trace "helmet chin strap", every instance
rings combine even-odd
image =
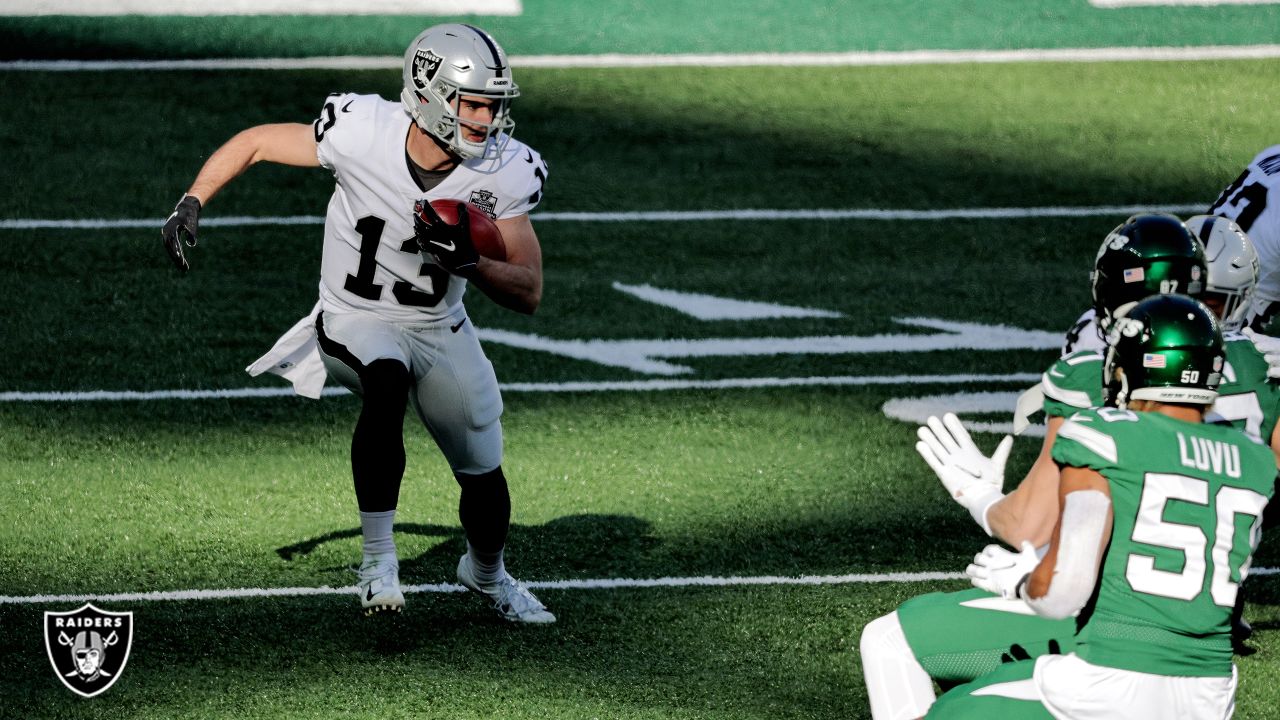
[[[1120,375],[1121,387],[1117,395],[1117,408],[1121,410],[1128,410],[1128,404],[1129,388],[1127,378],[1121,369]]]

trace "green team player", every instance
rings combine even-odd
[[[1016,553],[997,545],[988,546],[966,570],[975,585],[1004,597],[1021,599],[1038,616],[1060,621],[1075,617],[1078,628],[1073,652],[1011,663],[943,695],[927,714],[931,718],[1066,718],[1096,720],[1140,717],[1223,720],[1232,714],[1237,680],[1232,658],[1230,619],[1240,582],[1246,575],[1259,539],[1262,513],[1273,492],[1276,469],[1274,453],[1230,425],[1203,422],[1214,399],[1226,358],[1218,324],[1208,307],[1183,295],[1162,295],[1143,300],[1110,326],[1104,370],[1106,407],[1078,411],[1059,426],[1051,458],[1061,467],[1058,515],[1047,551],[1041,554],[1028,542]]]
[[[922,717],[934,699],[933,679],[944,687],[974,679],[1007,661],[1069,651],[1073,647],[1075,626],[1070,620],[1051,621],[1034,614],[1024,603],[972,589],[960,592],[927,594],[913,599],[867,626],[861,640],[862,661],[873,716],[879,720]],[[1049,452],[1064,418],[1083,408],[1102,404],[1102,354],[1096,351],[1078,351],[1058,361],[1045,374],[1040,387],[1048,425],[1042,451],[1022,483],[1006,496],[1001,493],[1003,465],[1012,441],[1007,437],[990,460],[980,453],[954,414],[921,429],[922,445],[934,444],[934,451],[920,450],[951,492],[987,532],[1015,546],[1027,541],[1038,547],[1047,542],[1058,513],[1058,469]],[[1139,214],[1111,232],[1104,241],[1095,260],[1092,314],[1104,327],[1144,296],[1174,289],[1201,295],[1204,278],[1215,304],[1238,323],[1256,279],[1257,256],[1241,231],[1220,219],[1204,232],[1211,260],[1206,267],[1202,242],[1174,216]],[[1244,423],[1271,437],[1280,414],[1280,392],[1266,384],[1266,363],[1245,338],[1232,338],[1223,406],[1249,409],[1250,413],[1236,413]],[[1073,331],[1079,340],[1099,335],[1090,323],[1077,323]],[[1190,221],[1193,228],[1205,230],[1203,218]]]

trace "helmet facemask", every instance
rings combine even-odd
[[[404,60],[402,103],[419,128],[436,139],[450,152],[464,159],[492,158],[500,155],[514,128],[510,113],[511,101],[520,94],[512,77],[505,53],[487,33],[469,25],[449,24],[428,28],[409,46]],[[487,122],[460,118],[460,105],[465,97],[492,100],[492,118]],[[463,125],[481,130],[485,137],[477,142],[467,139]]]

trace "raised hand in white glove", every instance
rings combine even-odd
[[[991,505],[1003,498],[1004,468],[1013,443],[1012,436],[1005,436],[989,459],[981,452],[955,414],[947,413],[943,418],[929,417],[926,425],[918,428],[917,434],[920,439],[914,447],[939,478],[953,498],[968,510],[976,522],[990,535],[991,530],[986,518],[987,511]]]
[[[996,544],[989,545],[980,553],[974,557],[974,562],[966,568],[966,573],[975,587],[998,594],[1007,599],[1017,598],[1024,581],[1040,562],[1040,557],[1035,547],[1028,541],[1023,541],[1020,552],[1014,552]]]
[[[1268,366],[1267,373],[1268,378],[1280,378],[1280,338],[1259,333],[1250,328],[1246,327],[1241,332],[1251,340],[1258,351],[1263,354]]]

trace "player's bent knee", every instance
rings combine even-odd
[[[359,375],[365,397],[395,397],[403,403],[407,401],[407,394],[410,384],[410,376],[408,367],[398,359],[388,358],[380,358],[365,366]]]
[[[898,621],[896,612],[874,619],[865,626],[861,635],[860,644],[860,651],[865,661],[868,656],[877,657],[895,647],[895,635],[902,635],[901,625]]]
[[[865,681],[873,717],[877,720],[904,720],[921,717],[927,712],[935,698],[932,681],[916,659],[907,641],[896,611],[872,621],[865,627],[860,639],[860,651]]]

